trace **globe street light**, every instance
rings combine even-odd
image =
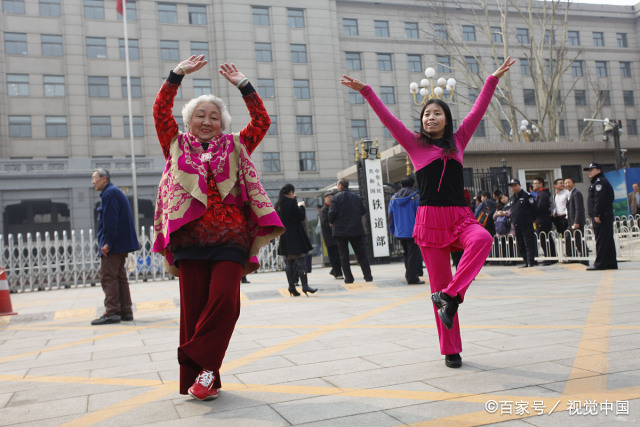
[[[436,80],[436,85],[434,88],[434,80],[436,73],[435,69],[429,66],[424,73],[427,78],[421,80],[419,85],[415,82],[411,83],[409,88],[413,96],[413,101],[415,105],[424,105],[429,99],[442,99],[445,92],[445,90],[450,93],[451,101],[453,101],[453,96],[456,80],[453,78],[446,79],[442,77]],[[417,96],[418,92],[422,98],[419,102]]]

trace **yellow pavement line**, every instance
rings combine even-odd
[[[110,385],[131,386],[140,387],[159,386],[165,384],[159,380],[155,380],[128,378],[105,378],[99,377],[95,378],[60,376],[27,376],[25,377],[17,375],[0,375],[0,381],[23,382],[51,383],[74,384],[91,384]]]
[[[140,326],[129,326],[122,330],[92,337],[72,342],[44,348],[1,358],[0,359],[0,363],[2,363],[31,355],[53,351],[71,347],[81,344],[95,341],[142,330],[152,328],[176,321],[172,318],[171,320],[167,320],[148,325]],[[117,328],[120,325],[116,325]]]
[[[334,331],[348,326],[375,315],[395,308],[417,299],[426,297],[424,292],[413,296],[404,298],[392,303],[342,321],[331,325],[325,326],[316,330],[291,339],[276,345],[236,359],[223,364],[220,370],[222,372],[226,372],[280,352],[286,349]]]
[[[54,320],[59,320],[77,318],[82,318],[96,316],[96,308],[95,307],[91,308],[84,308],[64,310],[59,310],[55,312],[54,316]]]
[[[349,291],[357,291],[364,290],[377,289],[378,287],[372,282],[355,282],[353,283],[343,283],[342,286]]]
[[[172,300],[159,300],[155,301],[148,301],[136,303],[136,311],[140,312],[177,309],[177,308]]]
[[[522,275],[525,276],[543,274],[543,271],[540,270],[535,268],[530,267],[528,268],[512,268],[509,270],[518,275]]]

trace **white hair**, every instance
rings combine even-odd
[[[217,106],[221,114],[221,126],[223,133],[229,127],[232,119],[225,104],[222,99],[211,94],[207,94],[192,99],[184,105],[182,111],[183,123],[186,131],[190,131],[190,123],[193,113],[199,104],[207,102]]]

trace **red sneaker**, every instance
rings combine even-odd
[[[212,371],[205,370],[203,369],[198,376],[194,384],[190,387],[188,391],[189,395],[198,400],[204,401],[205,400],[212,400],[218,397],[218,390],[213,387],[215,377]]]

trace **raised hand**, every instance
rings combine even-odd
[[[515,59],[513,60],[512,61],[510,55],[505,61],[492,75],[500,79],[504,76],[504,75],[516,61]]]
[[[181,75],[186,75],[194,72],[200,69],[206,65],[208,61],[204,59],[204,55],[193,55],[187,59],[180,62],[174,69],[174,73]]]
[[[234,64],[225,63],[220,65],[219,72],[222,75],[232,84],[236,86],[243,80],[245,79],[245,75],[238,70]]]
[[[341,84],[359,92],[360,91],[366,86],[366,84],[358,80],[352,78],[345,75],[343,75],[340,81]]]

